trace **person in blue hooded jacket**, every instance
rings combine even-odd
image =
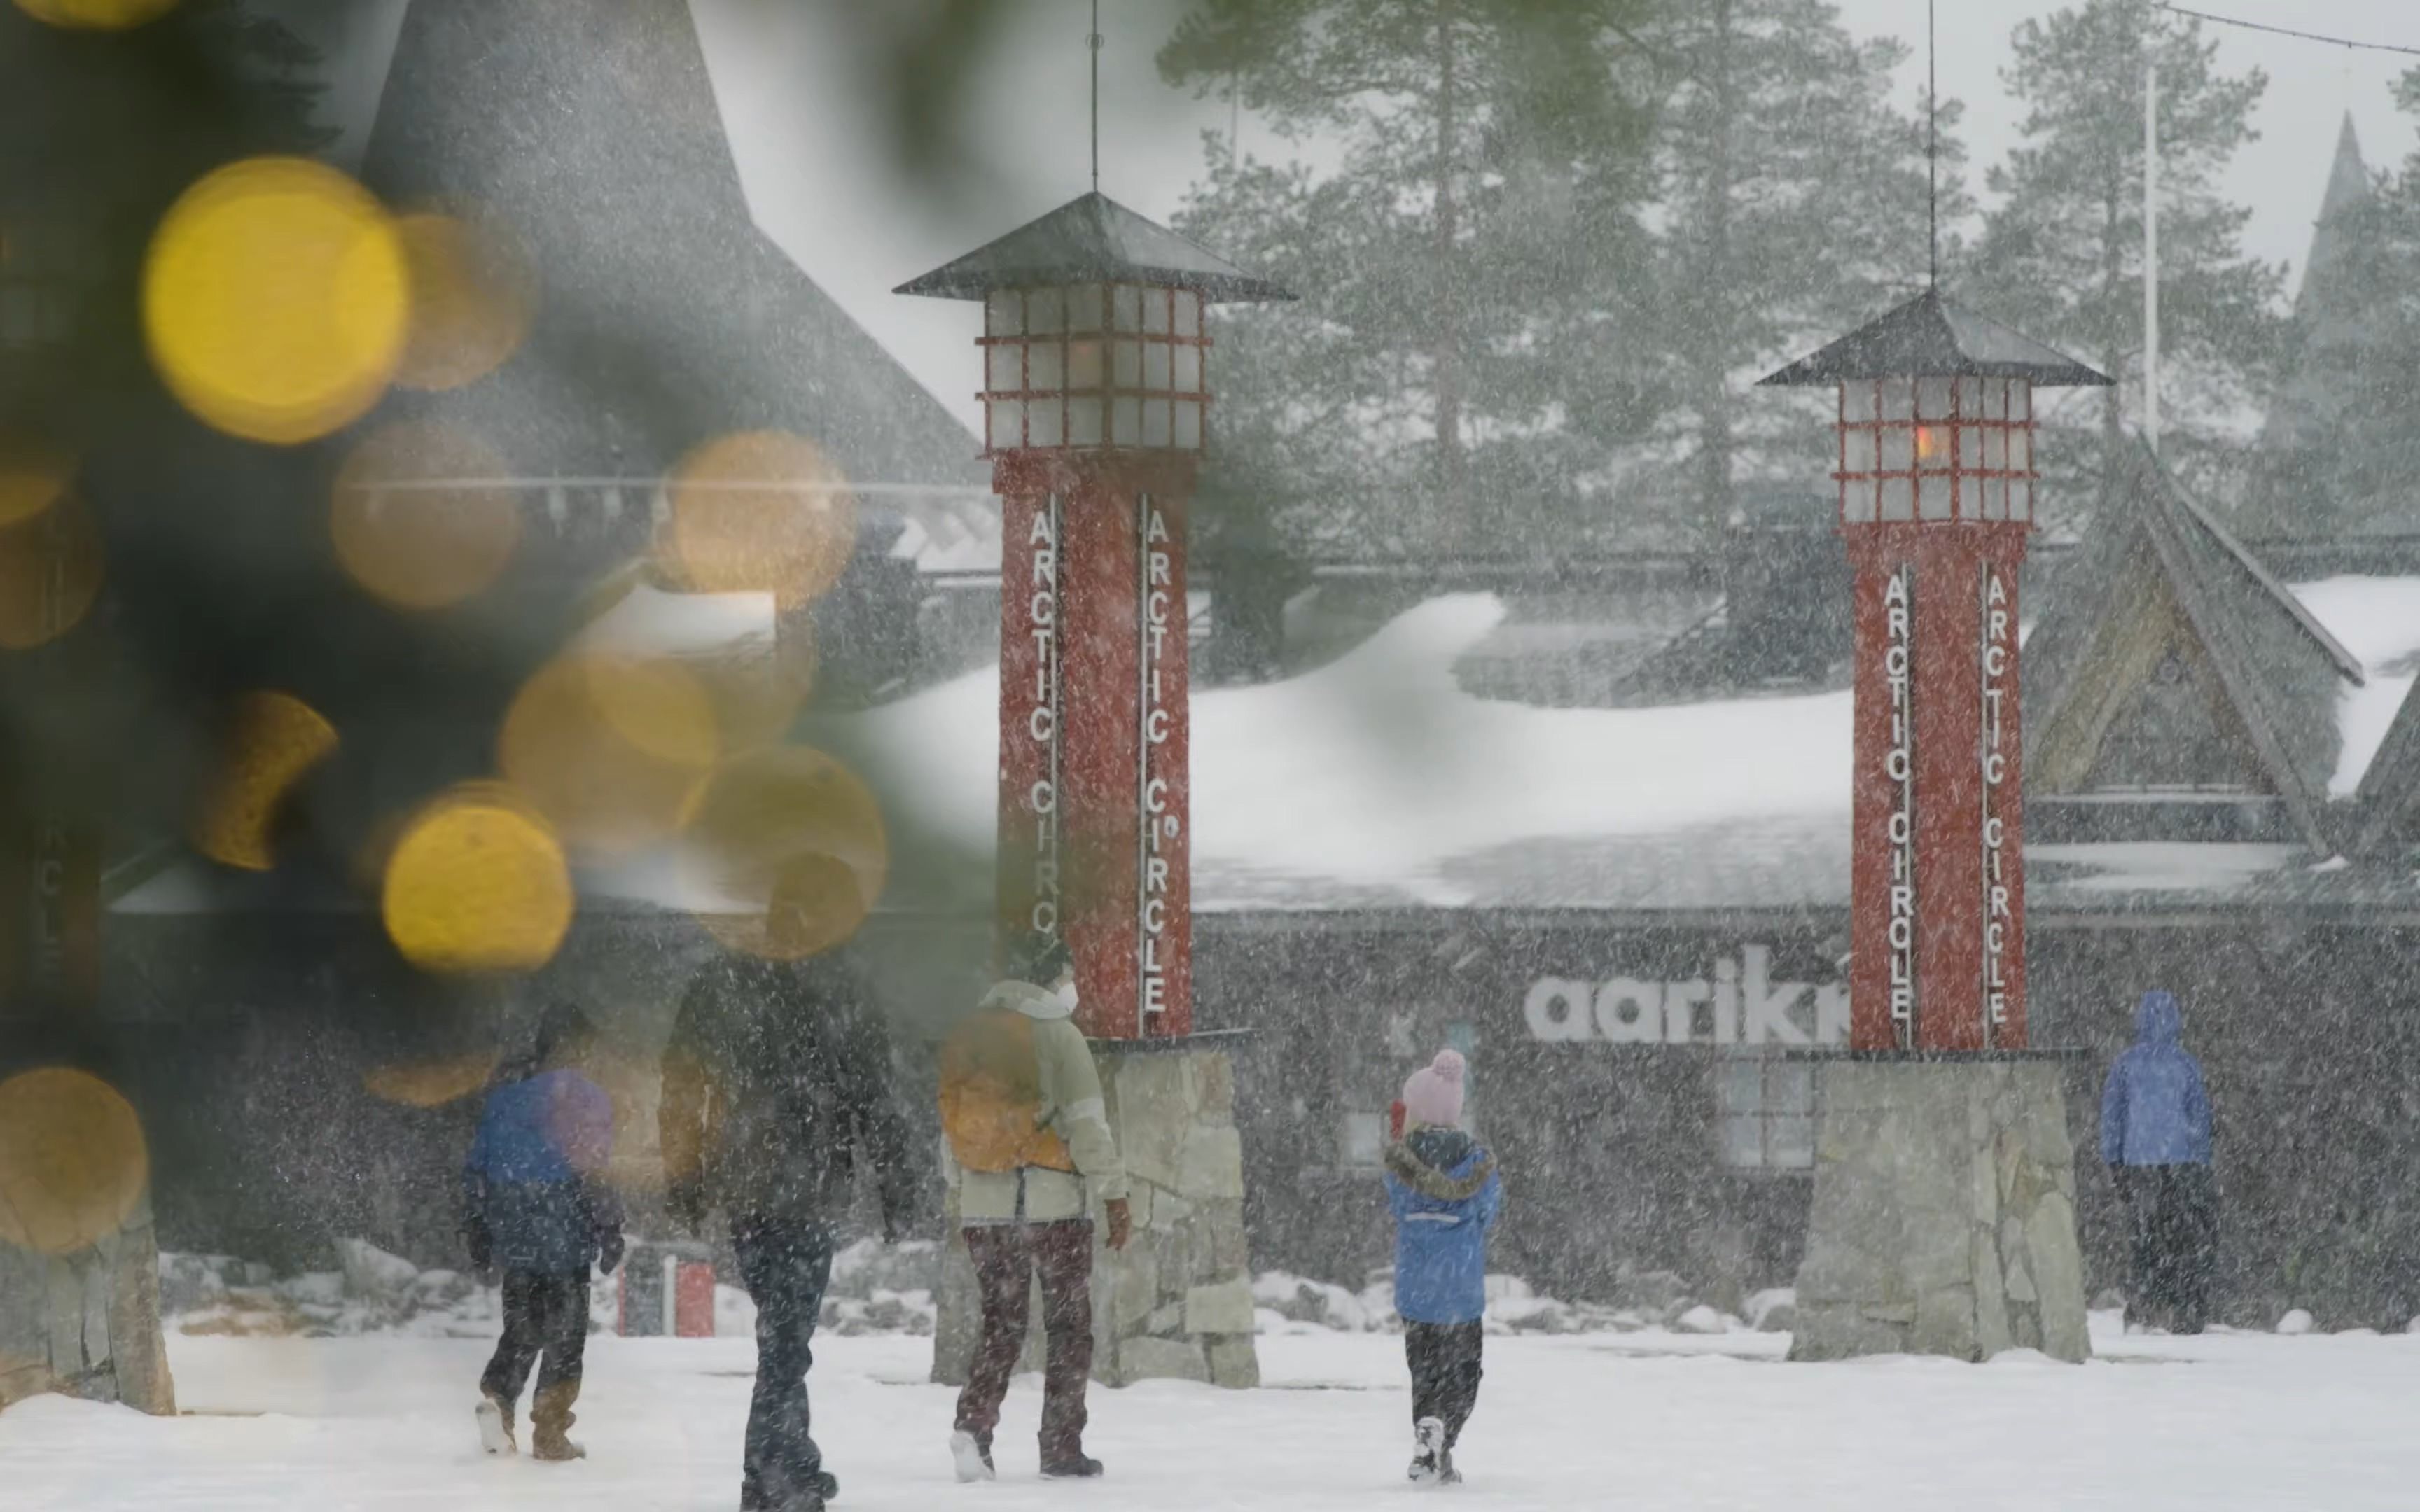
[[[1481,1375],[1487,1238],[1500,1209],[1502,1185],[1494,1156],[1459,1126],[1464,1101],[1465,1059],[1449,1048],[1407,1080],[1403,1094],[1406,1133],[1387,1149],[1386,1190],[1397,1227],[1394,1276],[1395,1308],[1404,1322],[1416,1449],[1408,1473],[1419,1484],[1459,1482],[1451,1453],[1475,1406]]]
[[[595,1044],[593,1027],[574,1006],[557,1003],[544,1011],[531,1053],[499,1068],[463,1169],[462,1234],[474,1267],[502,1269],[504,1328],[482,1381],[475,1416],[489,1454],[513,1453],[515,1407],[534,1365],[538,1367],[531,1418],[533,1458],[557,1461],[582,1458],[584,1451],[566,1437],[582,1385],[593,1264],[612,1273],[625,1250],[620,1205],[602,1179],[613,1137],[611,1097],[578,1069]]]
[[[2128,1211],[2133,1237],[2133,1297],[2143,1321],[2197,1334],[2206,1322],[2215,1254],[2217,1200],[2212,1169],[2211,1109],[2200,1065],[2181,1045],[2181,1009],[2173,994],[2157,990],[2145,993],[2137,1009],[2135,1041],[2113,1063],[2103,1090],[2101,1149]]]

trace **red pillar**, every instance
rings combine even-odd
[[[1118,1039],[1184,1035],[1190,1030],[1189,809],[1186,564],[1187,516],[1197,465],[1190,455],[1165,452],[1021,450],[996,455],[994,486],[1003,503],[999,898],[1003,938],[1032,928],[1063,933],[1076,955],[1079,1026],[1091,1036]]]
[[[2018,704],[2018,580],[2028,526],[2019,522],[1904,521],[1844,526],[1854,577],[1855,704],[1852,902],[1852,1047],[1860,1050],[1969,1051],[2024,1047],[2021,742]]]

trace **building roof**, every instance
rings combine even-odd
[[[1249,274],[1195,242],[1093,191],[896,289],[897,294],[980,300],[995,289],[1079,283],[1124,282],[1197,290],[1212,301],[1288,301],[1295,297],[1272,282]]]
[[[1828,385],[1841,380],[1922,374],[2025,378],[2037,386],[2108,386],[2111,378],[1983,315],[1950,301],[1934,287],[1845,336],[1761,380],[1764,386]]]

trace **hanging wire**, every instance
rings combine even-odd
[[[1934,0],[1928,0],[1927,62],[1928,66],[1927,108],[1929,287],[1938,290],[1938,172],[1937,92],[1937,39]]]
[[[1097,194],[1099,182],[1099,62],[1104,40],[1100,28],[1100,0],[1092,0],[1092,26],[1087,38],[1087,45],[1091,62],[1091,175],[1093,191]]]
[[[2154,8],[2218,24],[2318,42],[2356,51],[2367,51],[2420,57],[2420,46],[2371,42],[2298,30],[2273,24],[2214,14],[2169,3],[2165,0],[2153,0]]]

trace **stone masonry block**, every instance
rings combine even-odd
[[[1190,1131],[1184,1144],[1180,1172],[1175,1186],[1180,1195],[1192,1199],[1226,1198],[1239,1201],[1243,1196],[1242,1153],[1239,1132],[1233,1127],[1197,1126]]]
[[[1185,1302],[1185,1332],[1193,1335],[1249,1335],[1255,1326],[1254,1304],[1249,1282],[1240,1277],[1234,1280],[1192,1288]]]
[[[1197,1341],[1143,1335],[1125,1340],[1121,1343],[1117,1373],[1123,1384],[1142,1380],[1170,1379],[1208,1383],[1212,1379],[1206,1353]]]
[[[1193,1122],[1182,1056],[1160,1054],[1139,1054],[1125,1057],[1116,1066],[1117,1107],[1116,1134],[1123,1158],[1130,1176],[1171,1189],[1181,1189],[1179,1172],[1187,1137]]]
[[[1229,1336],[1214,1336],[1207,1340],[1207,1350],[1214,1384],[1226,1389],[1255,1389],[1262,1383],[1254,1338],[1248,1334]]]

